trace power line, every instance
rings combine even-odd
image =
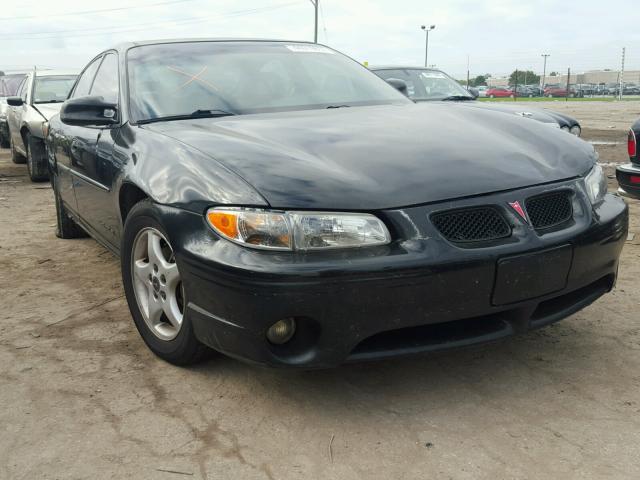
[[[106,27],[75,29],[71,30],[61,30],[45,32],[36,32],[29,34],[0,34],[0,38],[4,40],[18,39],[23,40],[35,40],[59,38],[61,34],[65,34],[65,38],[85,37],[142,31],[149,27],[161,25],[182,25],[207,22],[213,19],[236,17],[271,11],[291,6],[298,3],[296,1],[287,3],[265,7],[260,7],[252,9],[234,11],[207,17],[201,17],[193,19],[187,19],[175,21],[169,20],[154,22],[131,24],[123,28]],[[92,33],[78,34],[72,34],[75,32],[87,32],[88,30]],[[55,35],[44,35],[46,33]],[[102,30],[97,32],[95,30]]]
[[[91,10],[53,14],[44,14],[24,16],[4,17],[0,17],[0,21],[14,20],[31,19],[38,18],[40,19],[44,17],[48,18],[55,17],[79,15],[110,12],[144,8],[168,5],[187,2],[195,0],[166,0],[166,1],[140,5],[121,7],[106,9]]]

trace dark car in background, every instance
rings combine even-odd
[[[640,153],[638,150],[638,139],[640,139],[640,118],[628,132],[628,153],[630,160],[630,164],[621,165],[616,168],[616,176],[619,186],[619,191],[622,195],[640,199]]]
[[[627,208],[623,200],[606,192],[606,181],[592,145],[540,123],[494,111],[443,102],[414,103],[357,62],[321,44],[282,41],[180,40],[125,44],[96,56],[83,71],[59,115],[52,118],[47,138],[59,236],[69,238],[86,232],[121,257],[123,286],[136,327],[151,350],[168,361],[183,365],[204,358],[209,348],[258,364],[310,368],[455,348],[494,340],[555,322],[585,307],[612,288],[627,229]]]
[[[441,101],[462,103],[466,106],[493,110],[528,118],[560,128],[577,136],[581,136],[581,126],[575,118],[551,110],[533,107],[516,105],[510,105],[506,102],[483,102],[475,101],[475,95],[465,89],[457,82],[445,73],[439,70],[420,67],[383,66],[379,67],[371,67],[372,71],[395,87],[399,89],[415,102],[432,102]],[[485,90],[486,95],[500,91],[505,96],[513,96],[513,91],[502,87],[499,91],[496,87]]]
[[[15,74],[6,74],[0,75],[0,147],[5,148],[9,148],[10,144],[10,137],[7,116],[8,106],[6,100],[9,97],[16,95],[21,84],[25,77],[25,74],[21,73],[17,73]]]

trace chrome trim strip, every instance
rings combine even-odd
[[[91,184],[96,187],[101,189],[107,192],[110,192],[110,188],[78,172],[70,168],[69,169],[71,173],[71,174]]]

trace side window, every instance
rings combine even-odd
[[[413,97],[416,93],[416,86],[414,82],[414,78],[408,70],[401,70],[381,70],[375,73],[379,76],[385,80],[387,80],[391,78],[403,80],[407,83],[407,93],[409,97]]]
[[[89,92],[96,72],[100,64],[102,57],[100,57],[95,60],[85,69],[81,75],[71,96],[73,98],[75,98],[89,95]]]
[[[112,53],[108,53],[105,57],[95,77],[90,93],[91,96],[102,96],[106,102],[117,104],[119,96],[119,90],[118,86],[119,82],[118,69],[118,60],[116,55]]]

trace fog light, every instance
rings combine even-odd
[[[283,344],[289,341],[293,336],[295,332],[296,328],[296,324],[295,319],[291,318],[286,318],[279,321],[275,323],[268,329],[267,334],[267,338],[271,343],[279,345]]]

